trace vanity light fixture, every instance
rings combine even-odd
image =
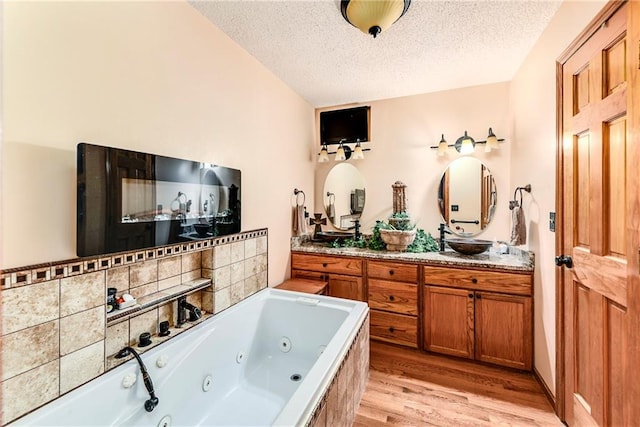
[[[467,131],[465,131],[464,135],[456,140],[456,142],[454,145],[458,151],[462,154],[470,154],[474,152],[475,148],[475,141],[472,137],[468,136]]]
[[[318,155],[318,162],[321,163],[329,162],[329,155],[335,154],[334,161],[343,161],[352,158],[355,160],[359,160],[364,159],[364,152],[371,150],[368,148],[362,148],[360,141],[356,141],[355,146],[352,150],[351,146],[345,141],[341,141],[339,142],[328,142],[322,143],[321,149]],[[334,152],[328,151],[328,145],[334,145],[338,144],[338,149]]]
[[[486,142],[485,148],[485,152],[489,152],[493,149],[499,149],[499,141],[495,134],[493,133],[492,128],[489,128],[488,136]]]
[[[402,16],[404,15],[410,6],[411,0],[341,0],[341,13],[345,20],[365,33],[373,36],[374,38],[384,30],[388,28]]]
[[[352,155],[354,160],[357,160],[364,159],[364,155],[363,150],[359,141],[356,145]]]
[[[447,144],[443,133],[441,139],[438,145],[429,147],[432,149],[437,149],[437,156],[443,156],[446,154],[448,147],[453,147],[459,153],[463,155],[474,153],[476,144],[484,144],[485,146],[484,152],[490,152],[495,149],[499,149],[499,144],[505,140],[501,138],[497,138],[492,129],[493,128],[489,128],[487,139],[483,141],[475,141],[474,138],[468,135],[467,131],[465,131],[463,136],[459,137],[454,144]]]
[[[447,142],[444,137],[444,135],[443,133],[441,139],[437,147],[437,155],[440,156],[444,156],[446,153],[448,146]]]
[[[320,163],[329,162],[328,150],[326,144],[322,144],[322,147],[320,152],[318,156],[318,162]]]

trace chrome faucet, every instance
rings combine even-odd
[[[446,224],[442,223],[441,223],[439,227],[440,237],[439,236],[440,248],[440,252],[444,252],[445,250],[445,234],[452,234],[452,233],[449,229],[448,231]]]
[[[153,384],[150,375],[149,375],[145,366],[139,355],[135,349],[129,346],[126,346],[115,355],[115,358],[119,359],[125,357],[130,354],[132,354],[139,364],[145,386],[150,396],[150,398],[144,402],[144,407],[147,412],[152,412],[158,404],[159,400],[155,394]]]

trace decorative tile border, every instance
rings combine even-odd
[[[152,248],[90,258],[82,258],[15,268],[0,271],[0,290],[18,287],[55,279],[59,279],[130,264],[179,254],[199,251],[220,245],[268,235],[268,229],[264,228],[216,238]]]

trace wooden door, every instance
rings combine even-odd
[[[469,290],[429,286],[425,286],[423,324],[425,350],[472,359],[474,358],[474,292]]]
[[[623,425],[623,390],[625,345],[624,332],[627,298],[627,257],[631,255],[627,242],[628,201],[630,192],[638,191],[627,186],[628,174],[638,167],[637,160],[628,157],[627,124],[627,46],[626,33],[627,5],[624,5],[562,63],[562,148],[560,154],[561,187],[559,191],[562,215],[561,254],[571,257],[573,265],[565,265],[559,279],[563,309],[563,331],[564,377],[560,413],[569,425]]]
[[[365,301],[362,283],[362,279],[358,277],[334,274],[330,274],[328,279],[329,287],[329,295],[336,297],[355,300]]]
[[[527,370],[531,370],[532,358],[532,306],[531,297],[509,295],[487,292],[475,292],[475,358],[480,361]]]

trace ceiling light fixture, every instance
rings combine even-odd
[[[370,34],[375,38],[380,33],[388,28],[402,16],[405,14],[409,7],[411,0],[341,0],[341,12],[345,20],[365,33]]]
[[[465,131],[463,136],[457,139],[454,144],[447,144],[443,133],[441,139],[438,145],[429,147],[432,149],[437,149],[437,156],[443,156],[446,154],[448,147],[454,147],[458,153],[465,155],[474,153],[476,144],[485,144],[485,149],[483,150],[487,153],[500,148],[500,143],[505,141],[502,139],[498,139],[491,128],[489,128],[487,139],[484,141],[476,141]]]

